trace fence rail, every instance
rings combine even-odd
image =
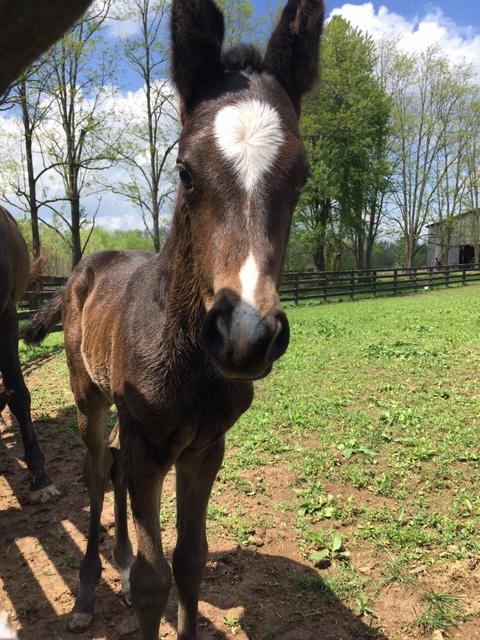
[[[325,301],[335,299],[356,299],[366,297],[397,295],[413,290],[430,289],[441,286],[465,285],[475,282],[480,282],[480,263],[469,265],[451,265],[443,267],[391,269],[375,269],[332,272],[306,271],[302,272],[286,272],[280,290],[280,301],[297,303],[304,301]],[[39,281],[31,284],[19,306],[18,313],[19,320],[29,320],[38,309],[65,285],[67,279],[63,277],[42,277]]]
[[[317,272],[311,271],[291,273],[286,273],[280,291],[280,298],[282,302],[292,302],[297,303],[307,300],[350,299],[375,296],[396,295],[407,292],[408,290],[429,289],[440,286],[465,285],[471,282],[480,281],[480,265],[450,265],[445,267],[355,270],[338,272]]]

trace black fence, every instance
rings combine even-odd
[[[379,296],[398,295],[414,290],[463,285],[480,281],[480,264],[470,265],[451,265],[444,267],[394,269],[390,270],[378,269],[331,272],[308,271],[302,272],[285,272],[280,292],[280,301],[298,304],[304,301],[321,301],[351,299]],[[19,320],[29,320],[37,310],[65,285],[66,277],[42,277],[30,286],[19,306],[18,313]]]
[[[413,290],[424,289],[431,289],[441,286],[466,285],[471,282],[480,281],[480,264],[472,265],[450,265],[445,267],[413,268],[386,270],[380,269],[358,270],[335,272],[321,272],[311,271],[291,273],[286,272],[280,292],[280,298],[282,302],[293,302],[297,304],[303,301],[325,301],[333,299],[355,299],[365,297],[396,295]]]

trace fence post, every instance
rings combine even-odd
[[[449,283],[450,277],[449,279],[450,274],[450,270],[448,264],[446,267],[446,285],[448,288],[450,281]]]
[[[297,305],[299,302],[299,273],[296,273],[295,276],[295,286],[294,299],[294,303]]]
[[[396,268],[394,271],[394,295],[397,295],[398,291],[398,271]]]
[[[463,286],[466,286],[466,269],[464,266],[462,274],[462,282]]]
[[[351,271],[350,280],[350,299],[352,300],[354,299],[355,279],[355,272],[353,271]]]
[[[432,283],[433,267],[429,267],[429,285],[428,285],[431,290],[432,287]]]
[[[376,269],[373,273],[373,281],[374,297],[378,296],[377,295],[377,272]]]

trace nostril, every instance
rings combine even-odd
[[[204,345],[209,352],[216,357],[222,359],[226,357],[228,349],[229,339],[229,324],[227,319],[219,308],[210,310],[205,319],[202,331],[202,340]]]
[[[217,330],[221,335],[225,341],[227,341],[229,336],[229,331],[225,319],[222,315],[218,315],[215,322]]]
[[[267,358],[271,361],[276,360],[284,354],[289,344],[289,325],[286,317],[283,313],[276,318],[276,329],[268,350]]]

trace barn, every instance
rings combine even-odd
[[[441,221],[428,225],[428,267],[463,264],[478,264],[480,260],[480,208],[467,210],[455,216],[451,216]]]

